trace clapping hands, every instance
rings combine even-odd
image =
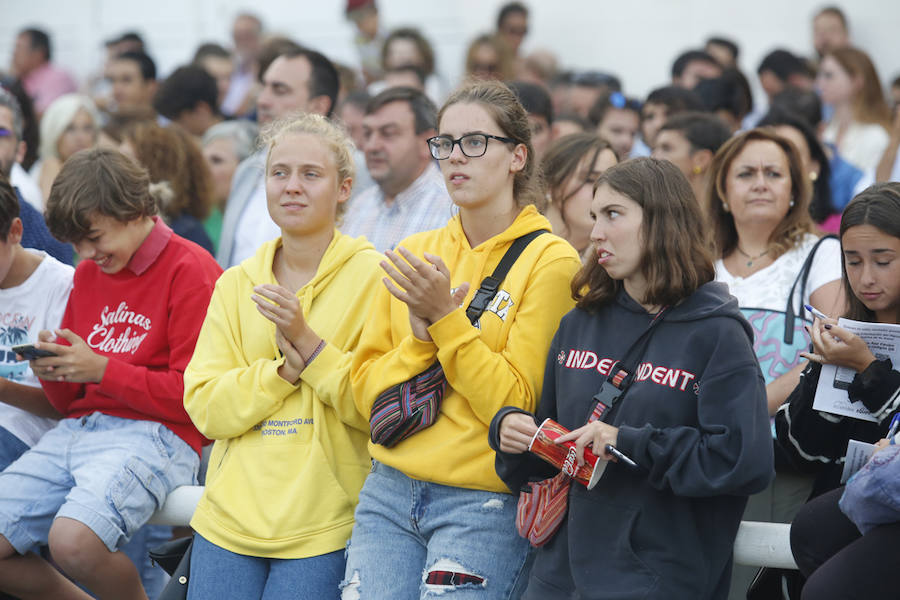
[[[469,291],[469,283],[463,283],[451,293],[451,276],[449,270],[440,257],[427,253],[423,254],[427,262],[418,258],[405,248],[399,246],[397,252],[389,251],[384,252],[390,262],[382,260],[381,265],[389,277],[385,277],[383,281],[389,292],[409,307],[410,322],[413,333],[417,338],[426,341],[432,341],[426,328],[439,320],[460,306]]]

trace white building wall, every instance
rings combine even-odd
[[[525,48],[547,47],[556,51],[563,66],[610,71],[621,76],[628,94],[639,96],[668,81],[671,62],[680,51],[699,46],[710,34],[720,34],[738,41],[741,48],[740,66],[756,86],[755,69],[765,53],[780,46],[800,54],[811,54],[811,16],[824,2],[811,0],[526,0],[533,14]],[[344,0],[57,0],[0,0],[0,69],[8,65],[17,30],[36,23],[52,35],[56,61],[81,78],[98,69],[103,59],[103,41],[131,28],[143,33],[162,76],[189,60],[198,43],[212,40],[228,45],[231,19],[241,9],[248,8],[262,17],[269,31],[285,33],[343,63],[355,62],[351,26],[343,19]],[[503,0],[378,0],[385,29],[401,25],[418,25],[435,46],[439,70],[450,83],[459,80],[466,46],[472,37],[493,28],[496,12]],[[873,56],[884,84],[900,73],[900,54],[896,38],[900,25],[900,3],[895,0],[855,0],[844,5],[855,42]]]

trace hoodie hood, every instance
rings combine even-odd
[[[450,249],[455,253],[455,257],[444,256],[445,262],[448,258],[453,262],[457,262],[462,256],[468,256],[476,262],[477,266],[475,271],[478,275],[477,279],[470,282],[472,286],[466,304],[477,289],[479,284],[483,278],[491,273],[490,265],[496,265],[502,255],[513,241],[522,236],[537,230],[544,229],[551,232],[551,223],[532,205],[528,205],[520,210],[512,224],[503,231],[472,248],[466,236],[462,226],[460,214],[455,215],[448,223],[444,235],[449,237],[449,243],[445,241],[441,243],[442,247]]]
[[[737,300],[729,293],[727,284],[713,281],[702,285],[692,294],[682,302],[670,308],[664,319],[671,322],[684,322],[695,321],[715,316],[732,318],[738,321],[752,342],[753,336],[752,328],[740,312]],[[623,287],[619,292],[616,300],[619,305],[632,312],[646,312],[643,308],[625,292]]]
[[[448,223],[449,234],[454,243],[463,248],[470,249],[475,252],[484,252],[489,254],[495,247],[510,243],[517,238],[533,231],[542,229],[551,230],[551,226],[548,220],[538,212],[534,205],[527,205],[522,209],[508,228],[475,247],[471,247],[462,227],[460,214],[456,214]]]
[[[321,291],[325,289],[342,267],[358,253],[367,249],[375,251],[373,245],[363,237],[355,238],[342,234],[335,228],[333,237],[322,258],[313,278],[297,292],[305,315],[306,315],[312,302]],[[254,286],[268,283],[276,284],[272,269],[275,251],[282,246],[282,238],[278,237],[263,244],[253,256],[245,260],[239,265]]]

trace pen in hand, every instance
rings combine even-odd
[[[900,428],[900,411],[894,415],[891,421],[888,432],[886,436],[892,446],[896,443],[894,438]]]
[[[615,457],[618,461],[623,463],[632,468],[637,468],[638,464],[611,444],[606,444],[605,451]]]
[[[824,320],[829,318],[828,316],[819,310],[812,306],[808,304],[804,304],[805,309],[816,317]]]

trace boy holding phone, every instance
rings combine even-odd
[[[134,564],[118,549],[149,519],[175,487],[195,483],[202,439],[183,408],[183,372],[193,351],[220,268],[208,252],[175,234],[156,214],[159,188],[151,186],[147,172],[122,154],[104,148],[80,151],[67,160],[55,181],[47,204],[47,224],[56,238],[72,242],[82,260],[75,272],[73,288],[59,330],[40,332],[37,347],[57,354],[29,362],[50,401],[64,418],[15,463],[0,474],[0,590],[19,597],[89,598],[70,581],[31,550],[47,542],[58,567],[100,599],[147,599]]]
[[[43,434],[56,424],[59,414],[48,402],[38,380],[27,363],[18,361],[14,349],[16,345],[37,342],[39,331],[59,327],[72,286],[74,269],[41,251],[25,248],[20,244],[24,232],[17,195],[4,175],[0,174],[0,472],[38,441]]]

